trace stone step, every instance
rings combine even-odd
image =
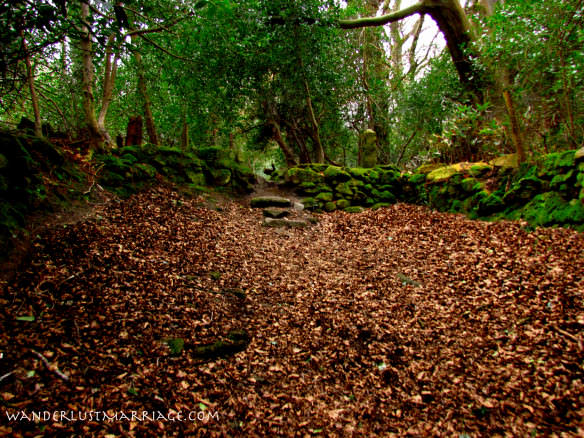
[[[290,211],[286,209],[278,208],[267,208],[263,210],[263,216],[269,218],[275,218],[277,219],[285,217],[290,215]]]
[[[270,227],[287,227],[294,228],[307,227],[309,224],[309,222],[304,220],[298,220],[282,218],[272,218],[266,217],[264,220],[264,225]]]
[[[291,207],[292,203],[289,199],[277,196],[265,196],[261,197],[251,198],[251,207],[254,208],[282,207],[284,208]]]

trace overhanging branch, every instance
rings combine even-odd
[[[424,5],[422,1],[411,6],[392,13],[376,17],[368,17],[350,20],[338,20],[339,27],[345,29],[352,29],[366,27],[382,26],[388,23],[395,22],[415,14],[424,12]]]

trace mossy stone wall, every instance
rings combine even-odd
[[[488,163],[459,163],[452,165],[425,165],[413,173],[405,173],[392,166],[376,166],[372,168],[343,168],[335,166],[303,165],[280,173],[280,181],[292,187],[302,196],[306,207],[318,211],[332,211],[336,210],[357,211],[354,207],[365,207],[376,208],[399,202],[405,202],[429,206],[438,210],[465,214],[472,218],[489,219],[523,219],[533,226],[567,226],[584,231],[584,154],[578,154],[574,151],[565,151],[542,156],[530,164],[518,165],[513,155],[500,157]]]

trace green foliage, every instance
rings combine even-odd
[[[584,27],[582,23],[584,4],[575,0],[557,0],[535,1],[516,0],[503,3],[485,23],[492,31],[484,33],[479,43],[484,63],[495,71],[505,66],[509,73],[510,90],[518,106],[518,113],[523,115],[522,124],[532,149],[544,152],[581,144],[584,137],[584,132],[577,128],[584,120],[584,72],[581,67],[584,63]]]

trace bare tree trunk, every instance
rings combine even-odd
[[[34,73],[24,33],[22,29],[20,31],[20,35],[22,39],[22,44],[23,50],[25,54],[25,60],[27,75],[27,80],[31,97],[32,107],[33,105],[34,123],[34,131],[36,136],[42,136],[42,123],[40,115],[39,103],[35,87],[34,80]]]
[[[150,143],[159,146],[159,141],[151,108],[151,101],[147,89],[147,85],[144,73],[144,68],[141,54],[138,50],[134,50],[134,58],[136,62],[138,82],[138,90],[143,100],[145,124]],[[132,33],[135,29],[132,21],[128,19],[128,28],[131,34],[131,39],[133,44],[136,44],[136,40],[140,37],[137,33]],[[122,2],[118,2],[118,6],[122,4]]]
[[[104,72],[104,81],[102,99],[102,105],[97,120],[98,127],[104,137],[109,143],[111,140],[105,126],[105,121],[110,102],[111,102],[113,89],[117,73],[117,69],[118,55],[113,55],[114,34],[111,34],[108,38],[106,49],[106,62]]]
[[[309,112],[310,119],[312,126],[312,135],[315,148],[315,159],[317,163],[324,163],[325,158],[324,151],[320,138],[319,127],[314,111],[309,87],[306,78],[304,78],[304,83],[306,94],[306,99],[307,105]]]
[[[82,20],[81,35],[82,76],[83,102],[85,117],[90,137],[90,148],[93,150],[103,150],[104,138],[98,127],[95,111],[93,88],[94,76],[94,71],[92,47],[92,42],[89,22],[90,14],[89,0],[81,3],[81,16]]]
[[[282,136],[280,126],[275,120],[271,120],[268,122],[272,127],[273,131],[274,139],[277,143],[281,149],[284,155],[286,163],[288,167],[293,167],[297,164],[296,160],[292,151]]]
[[[444,36],[450,53],[461,82],[470,93],[474,100],[480,103],[483,99],[481,77],[474,67],[473,62],[474,55],[470,49],[470,44],[472,40],[471,29],[469,22],[458,0],[422,0],[413,5],[386,15],[349,20],[339,20],[339,27],[346,29],[350,29],[374,26],[379,26],[398,21],[415,14],[428,14],[434,19]]]

